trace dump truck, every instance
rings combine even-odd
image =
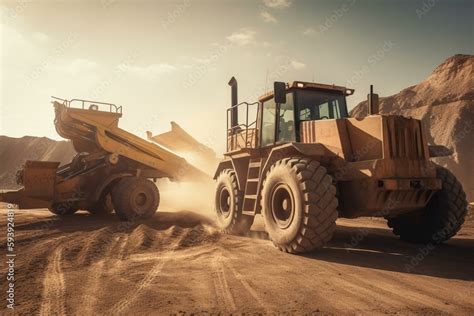
[[[466,196],[460,183],[450,171],[432,162],[430,158],[449,154],[449,150],[443,146],[429,145],[420,120],[399,116],[378,114],[378,96],[371,91],[368,96],[369,114],[362,119],[350,118],[345,97],[353,94],[355,90],[340,86],[297,81],[292,83],[274,82],[274,90],[264,95],[255,103],[237,102],[237,81],[233,77],[229,83],[231,87],[231,107],[227,109],[227,149],[213,177],[216,181],[215,208],[219,224],[223,231],[233,234],[244,234],[248,232],[257,214],[263,215],[266,230],[271,240],[280,250],[291,253],[301,253],[321,248],[332,238],[338,217],[351,218],[366,216],[386,218],[394,233],[404,241],[422,243],[440,243],[454,236],[461,227],[467,212]]]
[[[59,135],[70,140],[77,153],[70,163],[60,166],[60,162],[42,161],[26,161],[23,169],[17,171],[17,183],[23,186],[20,190],[0,193],[0,201],[17,204],[21,209],[48,208],[53,213],[62,216],[72,215],[79,210],[86,210],[93,214],[115,212],[120,219],[128,221],[152,216],[157,210],[160,200],[159,190],[155,183],[158,178],[166,178],[177,181],[206,179],[207,175],[190,164],[183,158],[163,147],[145,140],[118,127],[119,120],[122,116],[122,107],[115,104],[78,99],[67,100],[53,97],[53,104],[55,112],[54,124]]]

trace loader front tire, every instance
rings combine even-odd
[[[326,170],[318,161],[299,157],[287,158],[277,161],[268,172],[263,185],[261,202],[266,231],[276,247],[285,252],[294,253],[302,253],[321,248],[331,239],[335,230],[338,213],[337,209],[338,203],[335,186],[333,185],[331,176],[327,174]]]
[[[420,211],[413,212],[387,218],[387,224],[400,239],[409,242],[427,244],[439,244],[450,239],[459,231],[467,213],[467,205],[466,196],[461,184],[454,175],[447,169],[437,165],[436,170],[437,178],[442,179],[442,189],[434,193],[426,207]]]
[[[152,181],[143,178],[131,177],[124,177],[114,187],[112,191],[112,200],[116,215],[123,221],[131,221],[150,217],[154,215],[159,205],[160,199],[158,188]]]
[[[242,214],[243,194],[239,188],[235,171],[228,169],[222,171],[217,179],[217,185],[215,199],[215,208],[218,224],[222,231],[229,234],[240,235],[248,233],[255,217]]]

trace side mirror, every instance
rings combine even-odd
[[[286,84],[283,82],[274,82],[274,97],[275,103],[280,104],[285,104],[286,102]]]

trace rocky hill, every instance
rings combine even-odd
[[[26,160],[58,161],[62,164],[70,162],[75,153],[72,144],[67,141],[57,141],[44,137],[39,137],[25,136],[21,138],[15,138],[4,136],[0,136],[0,189],[9,189],[18,187],[16,183],[16,171],[21,168]]]
[[[453,150],[455,154],[451,157],[437,158],[435,161],[453,171],[461,181],[470,201],[474,201],[474,148],[473,144],[474,130],[474,78],[473,73],[474,55],[456,55],[447,59],[434,70],[431,75],[419,84],[409,87],[394,95],[380,98],[380,113],[385,114],[397,114],[414,117],[422,120],[424,128],[430,132],[428,140],[430,144],[444,145]],[[365,101],[357,105],[351,112],[351,116],[356,117],[366,116],[367,110],[367,102]]]

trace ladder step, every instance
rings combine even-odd
[[[248,181],[246,182],[258,182],[259,180],[259,178],[251,178],[246,180]]]
[[[251,199],[256,200],[257,199],[257,195],[245,195],[245,199]]]
[[[261,162],[250,162],[249,164],[249,168],[260,168],[261,166]]]

